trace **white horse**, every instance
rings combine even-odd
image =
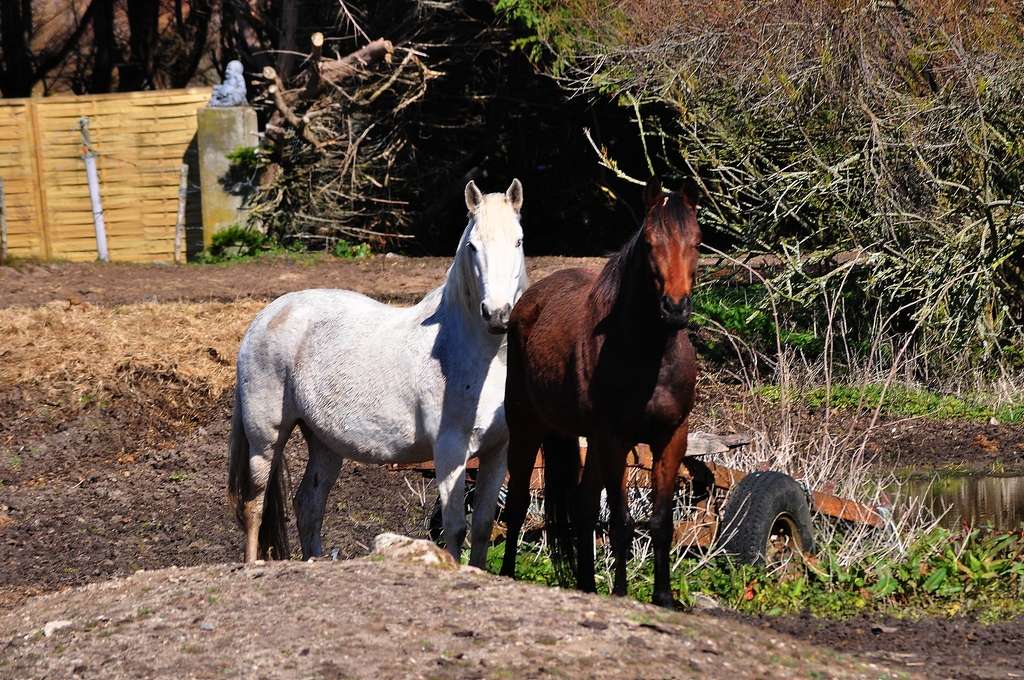
[[[336,481],[344,458],[377,464],[434,461],[448,549],[458,560],[466,535],[464,471],[469,457],[478,456],[479,465],[471,535],[471,565],[484,566],[499,489],[505,477],[508,435],[503,406],[506,373],[504,332],[513,306],[527,286],[519,213],[523,198],[521,183],[515,179],[506,192],[483,195],[471,180],[464,190],[470,216],[444,283],[411,308],[390,307],[351,291],[316,289],[285,294],[264,308],[250,325],[240,345],[229,461],[229,499],[246,534],[245,561],[263,557],[286,558],[289,553],[284,505],[283,448],[297,424],[308,442],[309,462],[293,501],[304,558],[321,555],[321,527],[328,493]]]

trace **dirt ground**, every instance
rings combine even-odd
[[[540,678],[544,677],[655,678],[883,678],[908,677],[876,662],[863,660],[706,614],[681,614],[631,602],[513,582],[471,569],[374,557],[347,562],[290,562],[251,567],[224,565],[146,572],[60,594],[43,596],[0,616],[0,676],[25,679],[63,677],[94,678]]]
[[[390,302],[411,303],[441,283],[451,258],[434,257],[414,258],[380,255],[359,260],[344,260],[327,256],[296,259],[285,257],[224,265],[189,265],[185,266],[77,263],[23,263],[13,267],[0,267],[0,307],[41,305],[54,301],[114,305],[145,302],[232,301],[248,298],[269,300],[289,291],[311,288],[345,288]],[[601,266],[601,258],[539,257],[528,260],[528,271],[532,281],[567,266]]]
[[[137,570],[231,562],[240,557],[241,537],[225,504],[226,446],[235,350],[245,326],[267,299],[303,287],[349,287],[389,301],[410,302],[441,281],[447,260],[377,257],[364,261],[279,261],[227,266],[189,267],[50,264],[0,268],[0,451],[0,610],[25,612],[31,595],[128,576]],[[930,620],[916,623],[828,622],[792,617],[756,621],[759,625],[859,656],[866,655],[907,671],[926,670],[930,676],[1005,677],[1023,667],[1024,620],[988,626],[965,621]],[[375,535],[385,530],[420,536],[435,493],[419,475],[347,463],[331,497],[324,529],[326,550],[344,558],[365,555]],[[1021,464],[1024,460],[1024,432],[1018,427],[911,421],[887,423],[874,443],[881,459],[903,465]],[[596,266],[601,261],[542,258],[529,262],[532,277],[580,262]],[[301,474],[306,454],[298,432],[287,450],[293,476]],[[226,579],[243,578],[223,566],[185,573]],[[871,631],[877,626],[898,627],[899,635]]]

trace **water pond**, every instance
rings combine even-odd
[[[916,475],[907,480],[909,494],[922,497],[936,514],[945,513],[941,523],[948,528],[957,529],[964,525],[985,526],[1000,530],[1012,530],[1021,528],[1024,523],[1024,474],[945,475],[938,474],[930,476]]]

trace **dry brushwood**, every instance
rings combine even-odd
[[[287,213],[292,219],[288,236],[305,241],[320,241],[321,246],[339,238],[380,242],[409,236],[394,228],[402,223],[394,207],[403,203],[388,196],[372,196],[380,190],[387,195],[393,166],[407,142],[378,122],[395,115],[423,95],[427,81],[438,75],[423,65],[414,49],[398,48],[387,38],[376,39],[345,56],[323,57],[325,37],[320,31],[310,36],[310,50],[302,69],[286,83],[272,66],[262,69],[266,85],[262,99],[272,111],[265,129],[271,166],[265,169],[264,193],[257,202],[256,217],[270,227]],[[306,186],[306,199],[296,211],[281,210],[291,189],[300,184]],[[393,59],[396,52],[404,54],[401,60]],[[289,173],[281,173],[281,167],[288,167]]]
[[[704,181],[704,224],[753,250],[779,254],[789,265],[776,282],[797,311],[832,290],[835,282],[852,275],[862,296],[849,311],[874,309],[879,300],[893,329],[918,334],[917,352],[935,355],[925,366],[950,367],[964,357],[980,362],[1019,361],[1024,343],[1024,204],[1020,199],[1024,162],[1020,133],[1024,126],[1024,24],[1018,4],[1005,0],[982,3],[936,0],[751,3],[740,0],[619,3],[611,14],[602,0],[580,0],[567,10],[536,0],[510,0],[549,49],[551,71],[573,92],[613,94],[630,104],[644,154],[687,175],[698,169]],[[851,271],[835,255],[859,250],[866,265]],[[598,148],[601,163],[620,173],[605,151]]]

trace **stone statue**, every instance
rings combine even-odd
[[[234,60],[227,65],[225,77],[223,83],[214,87],[209,103],[209,107],[231,107],[247,105],[246,88],[243,72],[243,67],[240,61]]]

